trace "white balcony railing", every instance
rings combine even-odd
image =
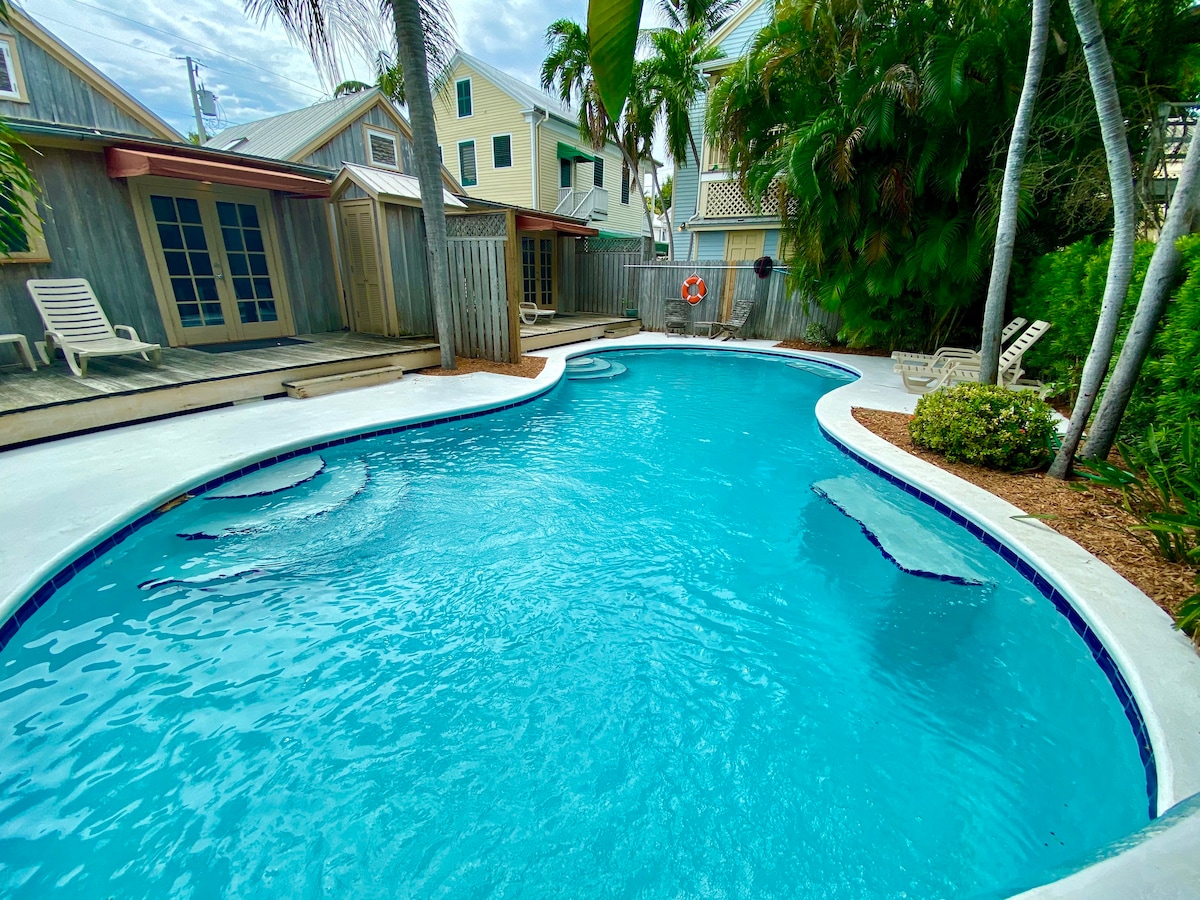
[[[599,219],[606,218],[608,213],[608,190],[601,188],[593,187],[587,190],[577,190],[573,188],[560,188],[558,206],[554,209],[554,213],[584,219]]]

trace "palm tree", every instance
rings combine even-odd
[[[719,58],[720,50],[707,44],[709,33],[704,24],[698,22],[680,30],[662,29],[651,33],[650,40],[655,53],[651,59],[653,75],[652,81],[655,104],[661,108],[665,128],[667,151],[676,163],[686,165],[689,145],[695,166],[699,169],[701,162],[691,125],[691,108],[696,99],[707,87],[700,68],[703,63]]]
[[[1156,327],[1164,312],[1176,281],[1181,255],[1176,246],[1178,239],[1190,232],[1196,213],[1195,204],[1200,195],[1200,140],[1192,140],[1147,272],[1133,320],[1089,433],[1083,456],[1090,459],[1105,459],[1111,449],[1143,365],[1150,351]]]
[[[717,29],[742,2],[742,0],[660,0],[659,7],[666,18],[670,28],[680,30],[696,25],[702,26],[706,36]]]
[[[435,318],[441,352],[441,367],[455,369],[454,343],[447,238],[440,165],[428,69],[429,58],[444,64],[453,48],[452,18],[445,0],[380,0],[379,14],[390,12],[398,59],[408,102],[430,265]],[[243,0],[247,13],[258,18],[276,15],[290,36],[307,49],[318,67],[328,72],[337,72],[338,40],[362,40],[364,35],[376,35],[381,21],[370,14],[374,7],[357,0]]]
[[[1043,66],[1049,29],[1050,0],[1033,0],[1031,35],[1026,71],[1008,150],[1004,174],[993,259],[985,308],[981,349],[981,382],[994,385],[997,379],[1000,341],[1007,290],[1018,226],[1021,176],[1032,124],[1034,105]]]
[[[335,97],[358,93],[377,87],[390,100],[397,104],[404,104],[406,101],[403,75],[399,64],[382,51],[377,56],[375,62],[376,81],[372,84],[357,80],[346,80],[335,86],[333,93]]]
[[[1068,0],[1081,39],[1100,124],[1110,178],[1114,220],[1112,248],[1098,325],[1083,370],[1078,395],[1063,443],[1049,470],[1050,476],[1062,479],[1069,477],[1072,462],[1111,360],[1122,307],[1131,281],[1136,220],[1135,197],[1129,149],[1111,59],[1093,0]]]

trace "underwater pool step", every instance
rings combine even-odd
[[[566,375],[571,380],[589,380],[615,377],[625,373],[628,369],[624,364],[599,357],[584,357],[568,360],[566,366]]]
[[[321,473],[319,483],[314,478],[312,488],[241,499],[221,498],[213,502],[204,497],[194,508],[202,513],[177,532],[177,536],[190,540],[215,539],[231,535],[255,532],[294,523],[328,513],[348,502],[364,490],[369,478],[367,464],[360,459]]]
[[[813,491],[859,524],[863,532],[888,560],[906,573],[967,585],[985,585],[991,581],[973,566],[966,555],[955,548],[941,535],[921,523],[920,519],[928,512],[920,501],[906,495],[895,497],[888,495],[860,479],[841,476],[812,483]]]
[[[233,499],[267,495],[291,488],[314,478],[324,470],[326,461],[318,454],[308,454],[279,463],[274,464],[225,484],[207,493],[204,499]]]

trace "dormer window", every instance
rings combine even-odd
[[[237,151],[243,146],[248,143],[248,138],[240,137],[231,140],[224,144],[221,148],[224,151]]]
[[[369,126],[366,129],[366,136],[369,165],[393,171],[400,171],[398,134]]]
[[[20,102],[29,102],[16,52],[16,40],[15,35],[0,35],[0,98]]]

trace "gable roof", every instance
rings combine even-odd
[[[706,46],[713,47],[718,47],[757,9],[762,5],[763,0],[749,0],[738,11],[727,19],[707,40]]]
[[[448,65],[448,71],[452,71],[460,61],[489,80],[498,88],[524,107],[541,109],[553,116],[575,127],[578,122],[578,114],[557,98],[541,89],[528,84],[473,56],[460,51],[453,56]]]
[[[346,163],[333,183],[332,193],[336,197],[348,182],[356,184],[373,198],[394,201],[402,204],[420,206],[421,202],[419,179],[415,176],[350,163]],[[443,202],[446,207],[466,208],[466,204],[460,200],[453,194],[443,188]]]
[[[125,113],[143,125],[156,137],[175,142],[184,142],[184,137],[158,116],[44,28],[10,0],[8,26],[22,34]]]
[[[240,125],[230,126],[208,140],[205,146],[221,149],[233,149],[240,153],[262,157],[297,161],[305,155],[328,141],[338,131],[374,106],[382,106],[394,120],[399,130],[411,139],[409,126],[377,87],[364,91],[316,103],[310,106]]]

